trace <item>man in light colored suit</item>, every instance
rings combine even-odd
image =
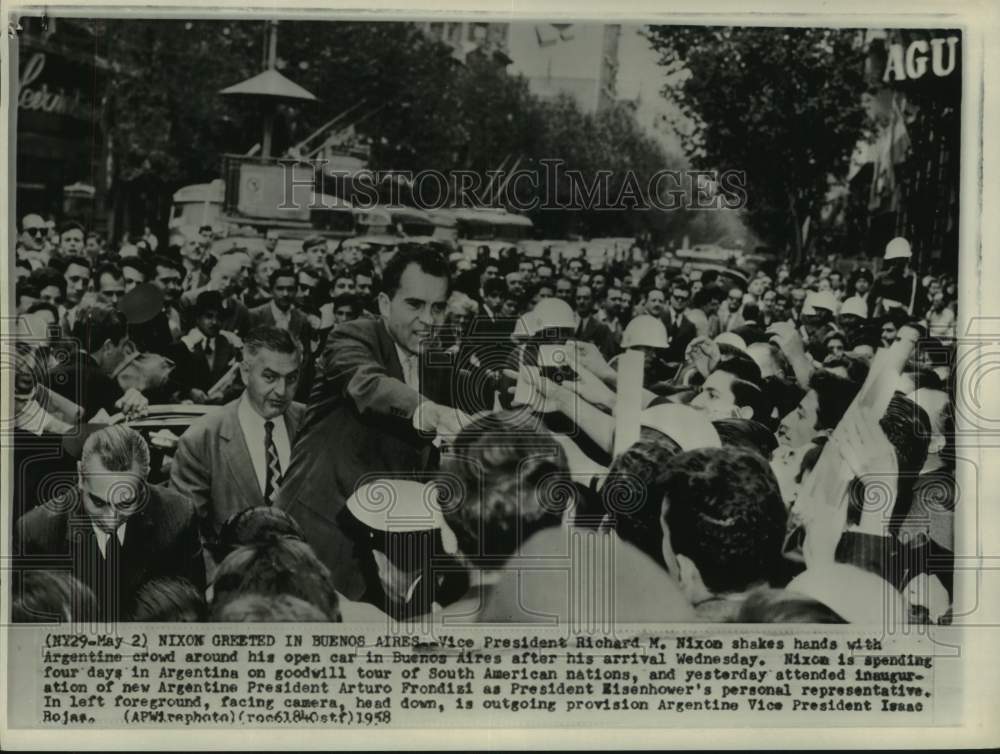
[[[307,316],[294,305],[297,283],[295,271],[290,268],[280,268],[271,273],[269,280],[271,300],[250,310],[250,324],[252,329],[261,326],[275,327],[289,331],[297,339],[301,339],[302,330],[308,323]]]
[[[305,407],[292,401],[299,377],[301,362],[301,347],[285,329],[261,327],[252,331],[243,342],[243,361],[239,367],[246,389],[240,397],[190,426],[180,439],[171,468],[171,486],[194,503],[200,517],[203,537],[210,546],[214,545],[223,524],[232,514],[249,507],[273,504],[289,462],[290,450],[301,422]]]

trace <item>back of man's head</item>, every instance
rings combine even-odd
[[[226,602],[216,605],[212,617],[215,622],[238,623],[248,622],[257,623],[266,623],[289,622],[297,623],[312,622],[326,622],[330,620],[319,608],[303,600],[286,594],[266,595],[247,593]]]
[[[443,471],[457,486],[454,500],[444,508],[445,521],[455,534],[460,550],[472,563],[488,561],[494,566],[510,555],[535,531],[561,523],[563,513],[574,501],[568,478],[568,463],[563,449],[552,434],[535,426],[534,418],[516,410],[482,417],[467,427],[457,437],[451,452],[444,460]]]
[[[713,594],[736,593],[770,579],[780,556],[786,525],[786,511],[777,482],[767,462],[757,453],[731,448],[697,450],[681,453],[669,462],[662,480],[664,489],[663,522],[673,552],[690,560],[697,569],[703,584]]]
[[[96,599],[91,589],[65,571],[29,570],[13,581],[13,590],[11,606],[11,619],[15,622],[34,623],[84,621],[92,619],[96,614]]]
[[[816,430],[833,430],[843,417],[854,398],[860,390],[860,384],[824,369],[814,371],[809,380],[809,388],[816,392],[818,402]]]
[[[753,451],[769,460],[778,443],[773,431],[763,423],[752,419],[734,418],[713,420],[713,425],[718,433],[723,446]]]
[[[656,430],[644,428],[640,440],[632,445],[613,461],[601,492],[604,510],[613,522],[614,529],[623,540],[633,544],[659,564],[665,567],[662,548],[663,530],[660,518],[664,491],[660,478],[669,461],[681,451],[680,446],[668,436]]]
[[[914,401],[897,392],[892,398],[878,423],[896,451],[900,475],[911,477],[919,473],[926,460],[932,432],[931,421],[926,411]]]
[[[246,594],[257,594],[265,596],[286,595],[299,598],[315,606],[331,621],[338,622],[340,618],[337,596],[328,570],[318,559],[307,543],[286,536],[270,540],[246,545],[230,553],[219,566],[214,582],[214,601],[217,606]]]
[[[115,308],[109,305],[100,303],[81,306],[76,317],[72,333],[73,337],[79,341],[81,347],[88,353],[96,353],[108,340],[117,347],[127,335],[127,323],[124,315]]]

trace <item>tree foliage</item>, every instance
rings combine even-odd
[[[317,96],[318,102],[281,105],[274,133],[275,155],[298,143],[336,115],[354,108],[339,125],[354,124],[356,132],[369,143],[372,169],[405,171],[469,169],[482,173],[505,166],[541,171],[542,159],[556,160],[588,177],[603,169],[612,173],[608,196],[615,199],[629,170],[644,188],[652,171],[680,165],[641,129],[629,105],[619,103],[595,113],[584,112],[569,95],[543,101],[531,94],[526,78],[510,74],[490,57],[473,55],[460,64],[449,47],[432,39],[413,24],[297,21],[282,21],[278,30],[277,70]],[[261,139],[262,106],[244,98],[219,95],[220,90],[261,72],[265,62],[267,29],[260,21],[110,19],[91,22],[99,54],[114,66],[106,97],[105,124],[111,138],[119,188],[139,179],[158,181],[167,192],[186,184],[219,177],[223,152],[244,153]],[[575,209],[533,214],[548,234],[620,235],[662,231],[678,222],[680,214]],[[567,200],[567,184],[555,186],[558,200]]]
[[[696,168],[745,170],[749,223],[768,243],[802,253],[802,223],[816,224],[831,181],[845,178],[853,148],[863,134],[864,52],[857,29],[777,28],[735,28],[652,26],[646,32],[668,77],[662,93],[677,105],[689,130],[678,129],[686,153]]]

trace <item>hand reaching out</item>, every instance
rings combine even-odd
[[[120,399],[116,401],[115,405],[124,415],[126,419],[136,419],[146,415],[148,412],[149,403],[147,398],[135,388],[129,388]]]
[[[613,383],[616,379],[616,372],[608,363],[596,345],[587,341],[567,341],[566,345],[575,349],[579,365],[585,368],[606,383]]]

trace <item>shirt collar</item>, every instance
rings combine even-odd
[[[184,336],[180,339],[191,349],[194,349],[201,343],[207,340],[206,336],[196,327],[194,327]]]
[[[107,546],[110,535],[98,527],[91,519],[91,525],[94,531],[102,556],[106,554]],[[126,529],[128,521],[126,519],[116,530],[116,534],[118,539],[119,545],[123,546],[124,544]]]
[[[411,354],[394,341],[393,342],[401,365],[404,365],[411,360],[416,358],[417,354]]]

